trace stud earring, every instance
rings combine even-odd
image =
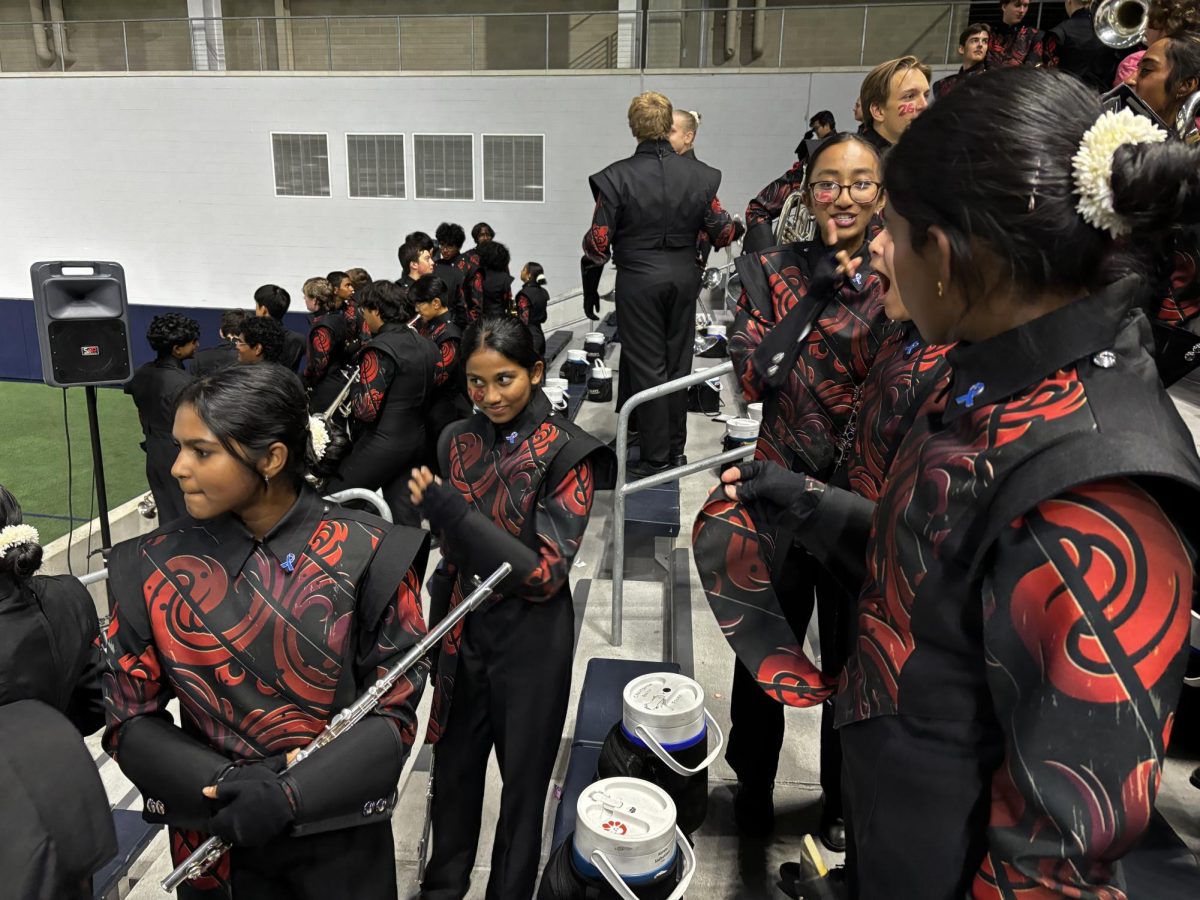
[[[937,284],[937,291],[939,299],[943,298],[943,284],[939,281]]]

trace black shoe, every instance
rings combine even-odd
[[[770,834],[774,827],[773,786],[759,787],[739,782],[733,804],[735,821],[741,835],[754,838],[762,838]]]
[[[838,853],[844,853],[846,849],[846,837],[844,821],[842,817],[833,815],[827,816],[823,812],[820,823],[818,836],[821,842],[828,850]]]
[[[681,453],[673,456],[671,463],[672,467],[679,468],[688,465],[688,460],[687,456]]]
[[[636,478],[642,478],[659,474],[666,471],[671,468],[670,464],[666,462],[655,462],[647,460],[640,460],[630,464],[627,470],[630,475]]]

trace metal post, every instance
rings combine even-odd
[[[1042,15],[1044,10],[1045,2],[1040,2],[1038,6],[1038,14],[1035,26],[1036,29],[1041,30]]]
[[[860,49],[860,67],[865,65],[865,50],[867,39],[867,31],[869,19],[869,6],[864,5],[863,10],[863,16],[862,35]]]
[[[779,40],[777,68],[783,68],[783,63],[784,42],[786,19],[786,8],[780,9]]]
[[[331,33],[330,19],[327,15],[324,19],[326,31],[327,45],[327,57],[328,71],[332,72],[334,70],[333,63]]]
[[[263,45],[261,25],[262,18],[257,16],[255,20],[256,26],[256,42],[257,46],[260,72],[264,70],[265,63]]]
[[[123,43],[125,68],[126,73],[130,71],[129,58],[129,52],[127,32],[126,22],[123,18],[121,22]]]
[[[470,16],[470,71],[474,71],[475,67],[475,16]]]
[[[403,71],[402,54],[403,44],[401,34],[401,18],[398,14],[396,17],[397,39],[398,63],[397,71]]]
[[[753,451],[754,447],[740,448],[669,470],[626,484],[629,423],[633,410],[644,403],[711,379],[721,377],[734,371],[732,361],[718,366],[696,372],[634,394],[625,404],[618,417],[616,441],[617,475],[614,496],[614,516],[612,562],[612,603],[610,644],[620,646],[622,642],[626,496],[703,470],[714,465],[739,459]]]
[[[950,62],[950,55],[953,45],[954,19],[954,5],[950,4],[947,8],[948,23],[947,26],[947,37],[945,55],[945,60],[948,65]]]
[[[88,384],[85,388],[92,456],[101,534],[102,550],[107,551],[112,547],[107,498],[98,416],[96,387]]]
[[[549,54],[550,52],[550,13],[545,13],[545,46],[544,69],[549,72],[550,66]]]

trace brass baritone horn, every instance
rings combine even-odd
[[[1093,19],[1095,32],[1099,40],[1108,47],[1119,49],[1127,49],[1140,43],[1144,38],[1148,20],[1149,8],[1149,0],[1104,0],[1096,8]]]

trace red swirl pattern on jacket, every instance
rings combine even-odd
[[[727,499],[720,484],[711,492],[696,519],[693,530],[693,557],[707,598],[723,634],[739,660],[755,677],[760,688],[779,703],[804,708],[817,705],[833,694],[833,684],[805,654],[799,636],[794,635],[782,613],[770,575],[775,548],[765,511],[753,505]]]
[[[467,503],[498,526],[538,550],[538,563],[522,580],[515,597],[505,601],[570,602],[558,595],[566,588],[571,565],[587,526],[595,489],[591,464],[587,459],[574,466],[556,486],[543,482],[554,458],[571,439],[570,434],[547,419],[535,427],[530,436],[512,446],[499,437],[489,449],[482,435],[466,426],[450,441],[448,483],[461,493]],[[443,638],[436,676],[434,698],[426,739],[430,744],[439,740],[448,718],[463,627],[462,621]],[[449,607],[454,608],[467,596],[471,588],[456,577]],[[454,548],[447,546],[446,557],[454,557]],[[503,602],[498,593],[488,602]]]
[[[953,345],[926,345],[914,327],[895,327],[882,344],[864,384],[853,447],[846,464],[849,487],[855,493],[873,502],[878,500],[892,455],[898,446],[902,435],[901,429],[914,399],[914,394],[944,371],[946,354]]]
[[[746,228],[751,228],[761,223],[769,223],[779,217],[788,196],[802,188],[806,167],[805,161],[797,161],[787,171],[764,187],[749,203],[745,211]]]
[[[1193,229],[1179,236],[1172,257],[1172,269],[1170,279],[1170,292],[1153,312],[1155,319],[1177,326],[1185,325],[1200,315],[1200,245],[1200,229]]]
[[[1043,66],[1045,55],[1045,36],[1043,32],[1031,26],[1021,25],[1012,26],[1001,23],[992,26],[989,41],[986,64],[989,69],[1020,66],[1024,65],[1038,67]]]
[[[139,552],[142,598],[120,597],[107,633],[108,670],[104,681],[108,722],[103,745],[120,760],[122,725],[140,715],[165,714],[169,700],[178,697],[184,729],[230,760],[257,760],[305,746],[329,723],[344,668],[351,667],[355,695],[384,674],[425,631],[418,574],[410,567],[378,621],[361,621],[358,592],[385,531],[379,527],[329,514],[321,521],[287,574],[264,544],[256,544],[240,571],[231,572],[213,555],[195,549],[214,545],[202,522],[146,539]],[[392,720],[405,744],[413,744],[416,726],[415,704],[426,674],[419,666],[397,682],[376,710]],[[172,834],[172,851],[178,864],[204,836],[186,832]],[[144,610],[128,608],[131,602],[144,602]],[[217,869],[214,884],[227,876]]]
[[[801,468],[817,477],[827,477],[836,461],[838,440],[842,437],[856,407],[859,389],[873,362],[887,324],[882,305],[882,286],[878,277],[867,268],[860,269],[862,288],[845,282],[828,298],[815,298],[825,306],[804,340],[796,362],[780,390],[767,390],[750,358],[768,332],[801,305],[814,302],[808,295],[809,276],[806,261],[794,244],[770,250],[758,256],[770,297],[754,297],[745,289],[739,303],[729,347],[747,401],[764,401],[764,417],[755,458],[772,460],[789,469]]]

